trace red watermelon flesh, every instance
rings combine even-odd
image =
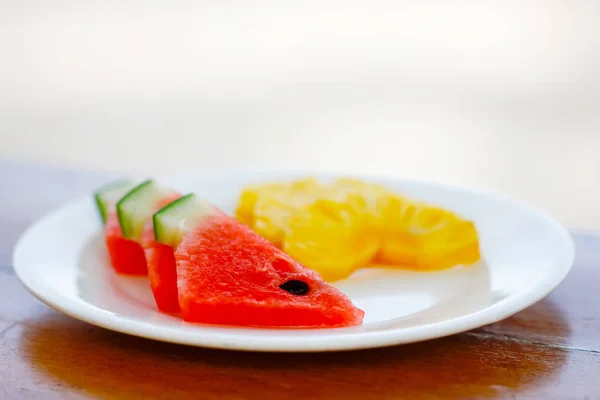
[[[212,215],[204,218],[195,229],[185,234],[175,253],[177,267],[179,298],[182,316],[185,321],[212,324],[263,327],[326,328],[360,325],[365,313],[355,306],[348,297],[337,289],[323,281],[317,273],[306,268],[232,217],[217,211]],[[298,281],[307,285],[308,292],[297,295],[281,288],[297,286]]]
[[[159,310],[166,313],[176,313],[180,310],[178,297],[177,284],[177,275],[173,247],[155,241],[152,217],[145,224],[141,239],[141,243],[144,250],[147,266],[147,271],[149,276],[152,292]],[[173,194],[161,200],[157,206],[157,210],[165,206],[171,202],[181,197],[180,194]]]
[[[111,263],[116,272],[129,275],[147,275],[148,271],[143,249],[139,243],[135,241],[127,239],[123,237],[116,211],[114,210],[108,214],[105,229],[105,241],[111,261]]]

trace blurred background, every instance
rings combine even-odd
[[[150,174],[229,168],[322,169],[346,172],[363,172],[429,180],[496,190],[527,200],[557,217],[572,229],[600,230],[600,2],[595,0],[448,1],[258,0],[184,1],[0,0],[0,155],[1,159],[91,171]]]

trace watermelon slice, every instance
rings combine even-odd
[[[173,247],[155,241],[152,221],[148,221],[142,235],[142,245],[146,259],[149,278],[152,291],[158,309],[163,312],[168,313],[176,313],[180,311],[177,286],[177,273]]]
[[[131,275],[147,275],[147,270],[143,251],[138,243],[127,239],[123,237],[116,209],[116,205],[122,197],[128,193],[134,185],[132,181],[126,180],[111,183],[99,189],[94,195],[95,202],[102,221],[105,224],[104,229],[105,241],[113,268],[119,273]]]
[[[122,233],[116,210],[109,212],[105,227],[105,241],[111,261],[114,270],[119,273],[129,275],[147,275],[148,271],[143,249],[138,242],[125,238]]]
[[[157,212],[154,216],[155,237],[157,241],[175,248],[178,281],[179,301],[184,321],[224,325],[267,327],[321,328],[353,326],[361,324],[365,313],[353,305],[350,299],[334,287],[325,283],[318,274],[304,267],[243,224],[192,194],[181,198]]]
[[[160,243],[155,240],[153,222],[152,218],[148,216],[141,238],[141,243],[144,250],[151,287],[158,309],[163,312],[168,313],[176,313],[180,311],[177,286],[177,277],[176,266],[173,247]],[[182,196],[178,193],[171,193],[158,202],[155,211],[176,200]]]
[[[135,242],[142,249],[144,257],[144,266],[149,276],[152,290],[158,309],[167,313],[175,313],[179,310],[175,261],[172,247],[154,241],[154,230],[152,220],[153,213],[182,196],[168,188],[162,186],[152,180],[148,180],[137,186],[125,195],[116,205],[117,213],[123,237]]]

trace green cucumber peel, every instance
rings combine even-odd
[[[139,241],[141,237],[145,224],[152,216],[156,208],[157,203],[171,192],[170,190],[161,186],[153,180],[146,180],[135,187],[123,196],[116,206],[117,214],[123,237],[132,240]]]
[[[108,216],[113,206],[133,187],[134,183],[130,180],[124,180],[126,179],[112,182],[101,187],[93,194],[95,203],[100,217],[103,224],[106,224]]]
[[[161,209],[153,215],[154,231],[156,241],[170,246],[174,248],[178,246],[185,233],[193,229],[197,226],[207,217],[214,214],[217,210],[215,206],[193,194],[189,194],[174,201]]]

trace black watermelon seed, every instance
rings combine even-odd
[[[284,290],[294,295],[303,295],[309,292],[309,288],[308,284],[302,281],[298,280],[290,280],[280,285],[279,287]]]

